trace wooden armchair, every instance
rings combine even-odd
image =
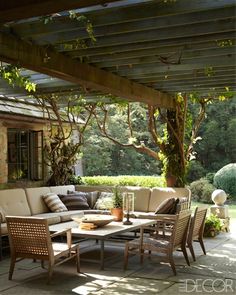
[[[151,227],[147,228],[155,232],[151,236],[147,235],[145,237],[144,230],[146,227],[141,227],[141,233],[140,238],[130,241],[126,242],[125,253],[124,265],[124,269],[128,268],[127,267],[128,261],[128,257],[129,253],[138,253],[140,256],[140,262],[143,263],[143,256],[146,255],[145,250],[149,256],[153,250],[154,251],[163,254],[162,258],[166,261],[169,262],[175,275],[176,275],[176,270],[174,261],[173,256],[173,252],[181,247],[181,249],[184,255],[186,262],[190,266],[186,249],[186,243],[190,220],[191,218],[191,212],[188,210],[174,216],[167,217],[163,217],[161,221],[161,228],[158,227],[158,222],[156,227]]]
[[[77,272],[80,272],[79,248],[78,244],[71,245],[71,229],[64,230],[56,233],[50,234],[47,219],[28,217],[22,217],[8,216],[6,218],[9,235],[9,239],[11,252],[11,260],[9,274],[9,280],[11,280],[17,258],[21,258],[17,261],[27,258],[37,259],[41,260],[42,267],[44,267],[44,262],[48,260],[48,282],[50,282],[53,271],[53,267],[69,260],[75,257],[77,265]],[[67,234],[67,243],[58,243],[52,242],[52,238],[59,235],[64,235]]]
[[[205,223],[206,216],[207,212],[207,208],[202,208],[196,207],[194,215],[191,220],[189,232],[187,240],[187,245],[190,251],[194,261],[196,261],[195,255],[193,247],[193,241],[199,242],[203,251],[203,252],[206,256],[206,252],[203,241],[203,235]]]

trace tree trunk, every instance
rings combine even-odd
[[[181,116],[181,112],[171,110],[171,111],[167,110],[167,118],[171,126],[167,125],[168,136],[165,155],[166,157],[165,166],[165,176],[168,186],[183,187],[185,184],[185,175],[186,171],[184,155],[183,131],[184,125],[183,127],[184,121]]]
[[[170,176],[166,176],[166,181],[167,187],[175,187],[177,182],[177,178],[173,175],[168,175]]]

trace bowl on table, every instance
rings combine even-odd
[[[81,213],[78,213],[74,215],[71,216],[71,219],[76,222],[80,224],[81,223],[83,218],[84,218],[84,212],[79,212]]]
[[[77,222],[80,223],[90,223],[96,225],[98,227],[104,226],[108,224],[113,221],[114,221],[114,217],[112,216],[100,215],[88,214],[90,215],[86,215],[81,218],[76,218],[76,216],[72,216],[72,219]]]

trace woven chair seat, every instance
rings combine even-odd
[[[171,243],[167,240],[161,239],[163,240],[158,240],[154,238],[150,237],[144,237],[142,242],[143,248],[147,249],[151,248],[160,249],[165,249],[169,247],[169,243]],[[129,244],[130,247],[134,247],[136,248],[140,247],[141,240],[139,237],[138,239],[132,240]]]

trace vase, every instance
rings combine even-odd
[[[112,214],[115,218],[115,221],[122,221],[123,219],[123,209],[121,208],[112,208],[111,211],[111,216]]]

